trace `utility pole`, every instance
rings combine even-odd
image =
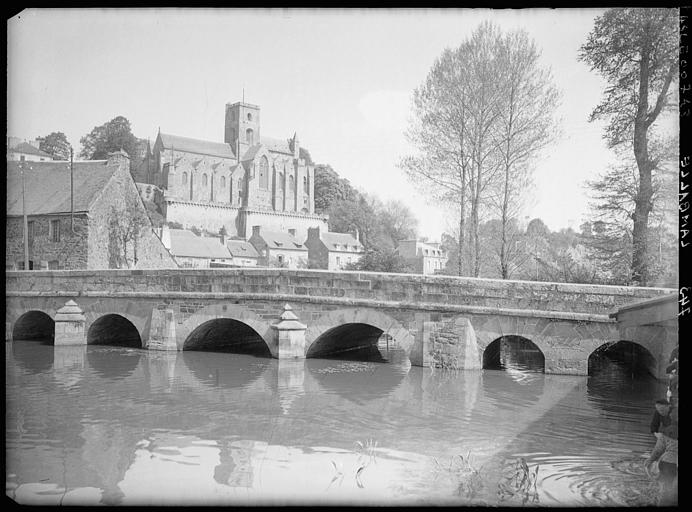
[[[21,173],[22,189],[22,208],[23,216],[24,260],[24,270],[29,270],[29,259],[28,236],[28,222],[26,210],[25,197],[25,185],[24,168],[24,164],[22,161],[19,165]]]

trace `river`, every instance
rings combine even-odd
[[[612,361],[591,377],[548,375],[527,366],[509,364],[495,370],[461,371],[412,367],[401,351],[383,349],[380,357],[322,359],[288,362],[242,354],[203,352],[158,352],[111,346],[56,347],[36,341],[6,342],[6,494],[19,503],[47,505],[238,505],[335,504],[607,506],[650,504],[652,483],[643,472],[641,463],[655,442],[648,429],[655,399],[665,395],[664,385]]]

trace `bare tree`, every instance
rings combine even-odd
[[[636,194],[633,214],[631,274],[635,283],[646,285],[648,281],[648,232],[649,215],[653,207],[652,200],[653,193],[652,174],[658,163],[650,152],[650,132],[659,116],[665,109],[673,105],[671,85],[676,78],[678,66],[679,28],[679,13],[677,9],[655,8],[618,8],[609,10],[596,19],[594,27],[585,44],[581,47],[580,58],[601,74],[608,82],[602,101],[591,114],[590,120],[603,119],[609,120],[604,136],[611,148],[623,145],[632,148],[638,170]]]

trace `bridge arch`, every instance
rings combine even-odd
[[[491,342],[484,350],[482,356],[482,369],[497,369],[512,368],[535,371],[545,371],[545,355],[537,345],[531,340],[525,337],[513,335],[504,335]]]
[[[657,377],[658,361],[652,352],[643,344],[634,341],[624,340],[614,341],[606,342],[600,345],[589,354],[587,363],[589,376],[593,375],[604,367],[608,362],[614,363],[621,368],[618,369],[637,374],[647,373]]]
[[[177,341],[179,350],[203,350],[225,344],[221,341],[223,336],[233,333],[249,343],[253,344],[253,352],[257,349],[262,352],[255,342],[259,340],[263,341],[268,352],[272,346],[273,334],[270,323],[252,311],[240,305],[216,304],[211,304],[192,314],[177,330]],[[228,350],[234,350],[230,345],[226,343]]]
[[[52,317],[43,311],[39,310],[31,310],[24,313],[13,323],[12,330],[12,340],[36,340],[53,343],[55,328],[55,323]]]
[[[87,330],[86,340],[88,345],[108,345],[121,346],[135,348],[142,348],[143,344],[140,332],[131,320],[121,314],[115,313],[109,313],[100,316],[95,320],[91,322]]]
[[[339,351],[344,348],[339,343],[348,343],[349,338],[365,337],[371,339],[370,343],[376,344],[380,334],[387,333],[392,339],[394,344],[400,347],[408,354],[413,346],[415,338],[397,320],[386,314],[376,310],[367,308],[353,308],[351,309],[339,309],[328,312],[309,324],[306,333],[306,357],[312,357],[317,354]]]

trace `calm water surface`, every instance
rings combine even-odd
[[[270,504],[522,504],[521,494],[500,503],[497,484],[513,474],[520,457],[538,474],[531,504],[587,506],[645,504],[645,490],[651,486],[640,465],[655,441],[648,431],[653,401],[665,392],[664,386],[650,379],[632,379],[630,373],[614,364],[594,378],[548,375],[517,368],[458,372],[412,367],[399,351],[384,352],[385,362],[309,359],[304,362],[286,362],[238,354],[194,352],[166,353],[108,346],[56,347],[33,341],[6,342],[6,495],[24,504],[193,505]]]

